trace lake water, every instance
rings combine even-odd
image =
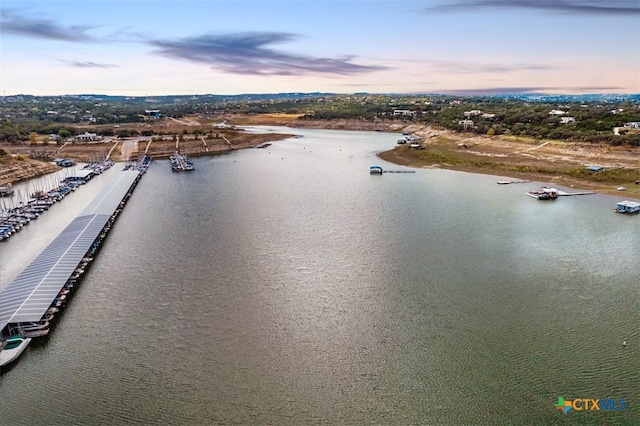
[[[12,370],[0,378],[0,423],[11,425],[56,424],[398,424],[640,424],[640,217],[614,214],[615,197],[600,195],[566,197],[553,201],[537,201],[523,194],[543,183],[496,185],[496,177],[432,169],[409,174],[369,175],[368,166],[379,163],[386,169],[403,169],[379,160],[374,153],[394,147],[398,134],[288,129],[299,136],[267,147],[196,159],[193,173],[171,173],[168,161],[155,161],[141,181],[51,335],[31,346]],[[100,188],[100,180],[88,184],[0,246],[0,276],[3,285],[37,255],[52,222],[63,228]],[[559,398],[624,399],[627,410],[570,411],[566,416],[554,408]]]

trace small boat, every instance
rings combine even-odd
[[[4,185],[0,186],[0,197],[3,197],[12,195],[14,192],[14,190],[10,183],[6,185]]]
[[[624,200],[626,201],[621,201],[617,203],[616,204],[615,211],[619,213],[626,213],[633,214],[640,213],[640,203],[632,201]]]
[[[31,339],[25,337],[21,335],[11,336],[13,337],[8,338],[4,346],[0,352],[0,368],[7,366],[18,358],[30,343]]]
[[[381,175],[383,174],[383,170],[381,166],[370,166],[370,174],[375,175]]]
[[[527,194],[528,195],[539,200],[552,200],[557,199],[558,195],[558,190],[554,188],[542,187],[541,189],[528,191]]]

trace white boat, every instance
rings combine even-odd
[[[0,368],[8,365],[16,360],[22,353],[30,343],[31,339],[19,335],[8,338],[0,353]]]
[[[554,188],[543,187],[538,190],[532,190],[527,192],[527,196],[528,195],[539,200],[554,200],[558,198],[559,192],[558,190]]]

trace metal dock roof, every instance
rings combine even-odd
[[[33,260],[0,295],[0,331],[10,323],[31,322],[39,321],[51,305],[88,251],[139,175],[139,171],[122,171],[115,177],[113,182],[97,195],[94,199],[60,234],[44,251]]]

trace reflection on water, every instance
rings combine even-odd
[[[635,423],[640,419],[637,387],[640,353],[638,297],[640,234],[639,218],[613,214],[614,198],[603,196],[569,197],[548,203],[531,199],[522,185],[495,185],[497,178],[438,170],[419,170],[414,174],[368,175],[370,164],[399,169],[376,158],[375,152],[394,146],[397,134],[288,129],[301,137],[275,143],[267,148],[197,159],[194,174],[172,174],[167,161],[155,161],[138,186],[66,312],[47,341],[29,349],[17,366],[0,380],[0,414],[15,424],[53,423],[134,424],[341,424],[544,424],[570,421],[602,423]],[[553,407],[558,398],[626,398],[626,411],[575,412],[565,417]]]

